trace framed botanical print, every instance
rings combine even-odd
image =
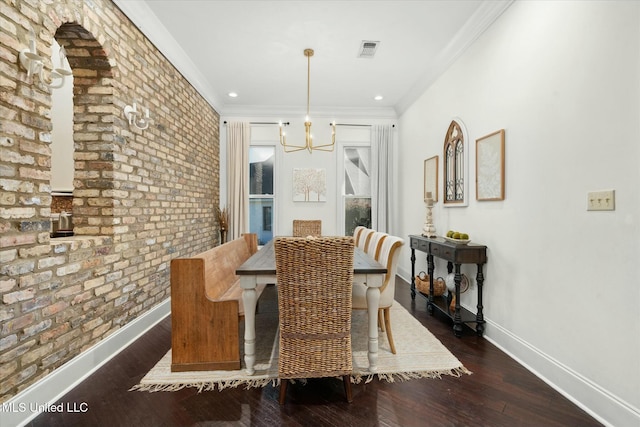
[[[505,155],[504,129],[497,131],[476,140],[476,199],[488,201],[497,200],[504,200],[505,196]]]

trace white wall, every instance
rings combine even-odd
[[[276,201],[274,216],[274,235],[292,235],[292,219],[322,219],[322,231],[324,235],[339,235],[344,233],[338,212],[341,208],[340,201],[341,194],[338,157],[342,152],[339,146],[345,143],[370,143],[371,127],[354,127],[338,126],[336,132],[336,147],[333,152],[314,151],[310,153],[304,150],[285,154],[279,142],[279,130],[277,125],[253,125],[251,129],[252,144],[267,144],[276,145],[275,185]],[[326,202],[307,202],[293,201],[292,171],[296,168],[318,168],[326,170],[327,186]],[[316,145],[329,143],[331,133],[329,124],[334,118],[338,124],[387,124],[396,122],[389,119],[366,119],[316,116],[313,120],[312,133]],[[290,125],[286,127],[287,144],[304,145],[304,116],[298,118],[289,118]],[[257,116],[251,117],[224,117],[223,121],[278,122],[278,118]],[[224,172],[221,167],[221,204],[224,205],[227,197],[225,176],[228,162],[224,162]],[[226,128],[223,124],[220,131],[221,139],[221,158],[226,158]]]
[[[469,134],[470,202],[467,208],[443,208],[440,201],[433,212],[439,235],[451,228],[469,232],[472,240],[488,245],[484,302],[487,325],[486,336],[605,423],[618,426],[640,425],[640,218],[639,185],[640,137],[640,2],[621,1],[530,1],[514,3],[480,39],[399,118],[400,145],[401,235],[420,234],[425,215],[422,197],[422,160],[435,155],[440,155],[440,186],[442,182],[442,151],[445,134],[452,117],[461,118]],[[497,202],[475,201],[475,139],[500,129],[506,130],[506,200]],[[614,212],[586,212],[587,191],[615,189],[616,207]],[[410,274],[410,251],[405,245],[399,270],[407,279]],[[463,306],[475,308],[476,286],[462,297]],[[426,262],[420,254],[417,269],[426,269]],[[475,277],[475,268],[467,268],[464,273]],[[444,262],[439,262],[439,272],[445,271]]]

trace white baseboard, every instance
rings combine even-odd
[[[45,410],[54,410],[58,408],[50,408],[55,402],[155,325],[170,314],[171,304],[169,298],[115,332],[94,346],[82,353],[6,402],[0,403],[0,426],[23,426]],[[75,402],[61,409],[76,412],[86,410],[86,406],[81,402]]]
[[[485,338],[561,394],[593,417],[605,426],[640,426],[640,410],[593,382],[506,330],[488,319],[485,331]],[[548,378],[554,378],[553,382]]]
[[[498,348],[572,402],[604,425],[613,427],[640,426],[640,409],[623,400],[564,365],[495,323],[485,317],[487,322],[484,337]],[[405,282],[410,283],[411,272],[398,267],[398,274]],[[553,377],[554,381],[548,380]]]

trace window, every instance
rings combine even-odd
[[[263,206],[262,218],[263,222],[263,230],[266,231],[272,231],[272,206]]]
[[[364,226],[368,228],[371,226],[371,151],[369,146],[345,146],[343,160],[344,178],[343,187],[344,225],[344,232],[346,236],[353,235],[355,227],[360,226]]]
[[[272,214],[274,206],[274,182],[275,146],[251,146],[249,150],[250,172],[249,218],[250,228],[250,232],[257,235],[259,245],[264,245],[273,238],[273,216]]]

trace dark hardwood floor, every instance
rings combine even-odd
[[[286,406],[278,405],[278,390],[271,386],[260,389],[230,389],[198,393],[195,389],[186,389],[176,392],[128,392],[170,348],[170,318],[164,320],[62,398],[60,402],[81,409],[87,408],[86,412],[43,413],[27,425],[34,427],[77,426],[154,426],[479,426],[559,426],[601,426],[598,422],[483,338],[476,337],[470,329],[460,338],[454,337],[450,320],[437,315],[431,316],[426,312],[425,299],[420,296],[411,301],[409,286],[399,278],[395,298],[419,319],[473,373],[459,378],[444,376],[440,379],[425,379],[391,383],[376,381],[353,385],[354,402],[346,403],[341,383],[335,380],[312,380],[305,386],[289,386]]]

